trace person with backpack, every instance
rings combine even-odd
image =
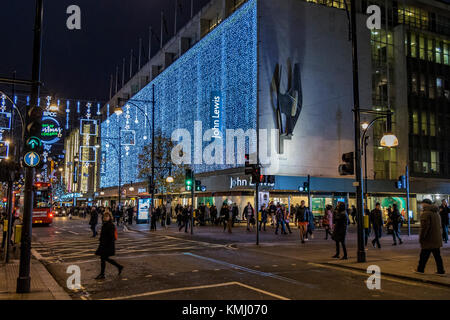
[[[372,247],[373,245],[374,249],[376,244],[379,249],[381,249],[381,247],[379,239],[381,238],[382,230],[384,224],[383,220],[383,216],[380,203],[377,202],[375,208],[370,212],[369,217],[369,221],[370,225],[373,230],[374,234],[374,238],[372,241]]]
[[[99,275],[95,278],[96,280],[105,279],[105,272],[106,262],[107,262],[117,267],[119,276],[121,274],[124,267],[109,257],[116,255],[115,254],[115,242],[117,239],[117,230],[116,226],[112,223],[112,216],[110,212],[106,211],[103,217],[103,222],[99,242],[99,246],[95,254],[101,257],[101,271]]]
[[[397,245],[397,243],[396,239],[398,238],[400,246],[403,242],[400,236],[400,228],[403,221],[403,219],[398,209],[397,204],[393,204],[392,209],[391,217],[391,221],[393,229],[393,241],[394,241],[393,245]]]

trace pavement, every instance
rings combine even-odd
[[[324,231],[319,229],[314,232],[314,238],[301,245],[297,228],[291,226],[292,234],[284,235],[275,235],[273,227],[269,226],[260,233],[260,244],[256,245],[256,230],[246,231],[245,225],[236,225],[231,234],[223,231],[223,226],[195,226],[193,235],[178,230],[176,224],[171,224],[167,229],[157,224],[157,231],[149,232],[149,225],[120,226],[114,259],[126,267],[119,277],[115,268],[107,263],[105,280],[94,280],[99,272],[99,259],[94,253],[98,245],[98,237],[93,238],[88,223],[88,219],[78,219],[56,218],[51,227],[33,227],[33,264],[44,268],[54,281],[52,287],[56,290],[64,290],[67,298],[78,300],[174,300],[309,300],[332,299],[365,300],[426,299],[433,300],[450,298],[449,278],[435,275],[435,264],[431,257],[424,276],[415,274],[411,271],[417,263],[420,249],[417,240],[417,228],[413,228],[411,236],[402,235],[404,241],[402,245],[392,246],[392,236],[384,235],[381,239],[382,250],[367,247],[367,263],[356,262],[356,228],[351,224],[347,239],[349,260],[332,260],[335,248],[334,241],[324,239]],[[366,269],[370,265],[380,266],[382,283],[380,290],[368,290],[366,283],[369,276]],[[66,286],[68,267],[79,266],[81,273],[81,290],[69,290]],[[47,294],[48,299],[58,299],[45,282],[32,284],[33,291]],[[450,265],[450,247],[446,244],[442,251],[445,267]],[[37,282],[36,271],[32,271],[32,280]],[[8,298],[19,299],[10,292]],[[15,289],[15,281],[10,287]]]
[[[31,292],[29,293],[20,294],[16,293],[17,278],[19,273],[19,260],[14,260],[7,264],[0,264],[0,300],[71,300],[70,296],[66,293],[54,279],[41,262],[40,262],[32,258],[30,275],[31,277]]]

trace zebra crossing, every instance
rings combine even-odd
[[[136,232],[127,232],[125,233],[119,233],[119,238],[116,242],[116,256],[137,255],[165,253],[218,248],[227,248],[224,245],[185,239],[164,235],[150,234],[140,234]],[[32,243],[33,254],[40,260],[48,264],[88,260],[95,258],[95,252],[99,243],[99,238],[87,238],[81,237],[72,237],[68,240],[62,239],[43,240],[38,239]]]

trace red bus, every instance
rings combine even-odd
[[[37,182],[34,186],[34,198],[33,209],[32,224],[41,224],[48,225],[52,223],[54,215],[52,209],[52,192],[51,183]]]

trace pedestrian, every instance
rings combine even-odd
[[[188,206],[185,206],[182,211],[182,224],[179,228],[179,232],[180,231],[184,228],[185,228],[185,233],[187,233],[188,227],[191,223],[190,219],[191,215],[191,206],[187,207]]]
[[[220,218],[222,219],[224,228],[223,229],[224,233],[226,229],[227,229],[229,233],[232,233],[232,215],[228,206],[226,203],[224,203],[220,211]]]
[[[277,208],[272,200],[271,203],[269,207],[269,211],[268,212],[270,216],[271,222],[272,227],[275,227],[275,216]]]
[[[280,204],[278,202],[277,207],[277,209],[275,214],[276,218],[276,225],[275,234],[278,234],[278,229],[280,226],[281,224],[281,234],[287,234],[285,230],[284,213],[282,208]]]
[[[263,230],[266,231],[266,226],[268,215],[268,209],[267,209],[265,204],[263,204],[261,208],[261,220],[259,226],[259,231],[261,231],[261,228],[263,224],[264,226]]]
[[[331,231],[333,223],[333,216],[332,207],[331,205],[327,205],[325,209],[325,213],[324,215],[322,224],[325,230],[326,234],[325,240],[328,240],[328,235],[330,235],[330,239],[332,235]]]
[[[167,201],[166,204],[166,229],[171,224],[172,216],[172,207],[171,202]]]
[[[215,205],[212,205],[210,209],[211,220],[212,224],[213,224],[217,225],[218,221],[217,216],[218,213],[217,208]]]
[[[101,271],[99,275],[94,279],[105,279],[105,266],[107,262],[117,267],[119,276],[120,275],[124,267],[109,257],[116,255],[115,254],[115,242],[117,239],[117,229],[114,225],[112,221],[112,214],[108,211],[104,214],[100,237],[99,242],[100,240],[99,246],[95,254],[101,257]]]
[[[447,202],[444,198],[441,203],[441,205],[439,209],[439,213],[441,218],[442,232],[443,241],[448,244],[448,233],[449,221],[450,209],[448,206]]]
[[[374,210],[372,210],[369,216],[369,222],[374,233],[374,238],[372,241],[372,245],[375,249],[375,244],[380,250],[381,248],[380,242],[379,240],[381,237],[383,225],[384,224],[383,219],[383,214],[382,212],[380,203],[377,202]]]
[[[152,231],[156,231],[156,223],[157,219],[156,210],[154,207],[150,207],[150,230]]]
[[[89,224],[91,227],[92,233],[93,231],[93,236],[91,237],[96,237],[97,234],[96,229],[98,222],[98,213],[95,207],[92,207],[90,214],[90,217]]]
[[[307,217],[308,224],[307,227],[306,236],[305,240],[309,240],[309,234],[312,240],[314,238],[313,233],[313,232],[315,229],[315,219],[313,214],[309,207],[306,207],[306,209],[305,213]]]
[[[333,218],[333,235],[332,237],[336,244],[336,253],[332,258],[340,258],[340,245],[342,245],[344,256],[340,259],[344,260],[348,259],[345,241],[346,239],[347,229],[349,222],[349,220],[345,205],[343,202],[339,202]]]
[[[128,220],[128,224],[131,225],[132,225],[132,223],[134,212],[134,207],[130,206],[129,206],[127,210]]]
[[[431,253],[433,254],[436,263],[438,275],[445,275],[445,272],[442,258],[440,253],[440,249],[443,245],[442,241],[441,226],[441,218],[439,214],[439,208],[428,199],[424,199],[422,202],[423,211],[420,217],[420,226],[419,240],[421,247],[420,258],[418,266],[415,272],[418,273],[423,274],[428,260]]]
[[[247,222],[247,231],[251,231],[250,228],[251,225],[252,227],[255,223],[255,218],[254,220],[255,213],[253,208],[250,202],[248,202],[247,206],[244,208],[243,215],[246,218]],[[253,227],[252,228],[253,230]]]
[[[237,219],[237,217],[239,213],[239,209],[236,203],[234,203],[232,209],[232,227],[234,227],[234,225]]]
[[[301,243],[305,243],[305,238],[307,231],[308,222],[307,217],[308,219],[304,200],[302,200],[300,205],[296,210],[296,214],[295,221],[298,226],[300,235]]]
[[[289,232],[289,234],[292,234],[292,232],[289,225],[290,219],[290,215],[288,211],[285,206],[286,205],[282,205],[283,217],[284,222],[286,227]]]
[[[351,216],[352,220],[352,224],[355,224],[356,222],[356,217],[357,211],[355,206],[353,205],[352,204]]]
[[[398,209],[397,204],[393,204],[391,214],[391,222],[393,230],[393,239],[394,243],[391,245],[397,245],[397,243],[396,239],[398,238],[400,246],[403,242],[400,236],[400,228],[403,220],[401,215]]]

